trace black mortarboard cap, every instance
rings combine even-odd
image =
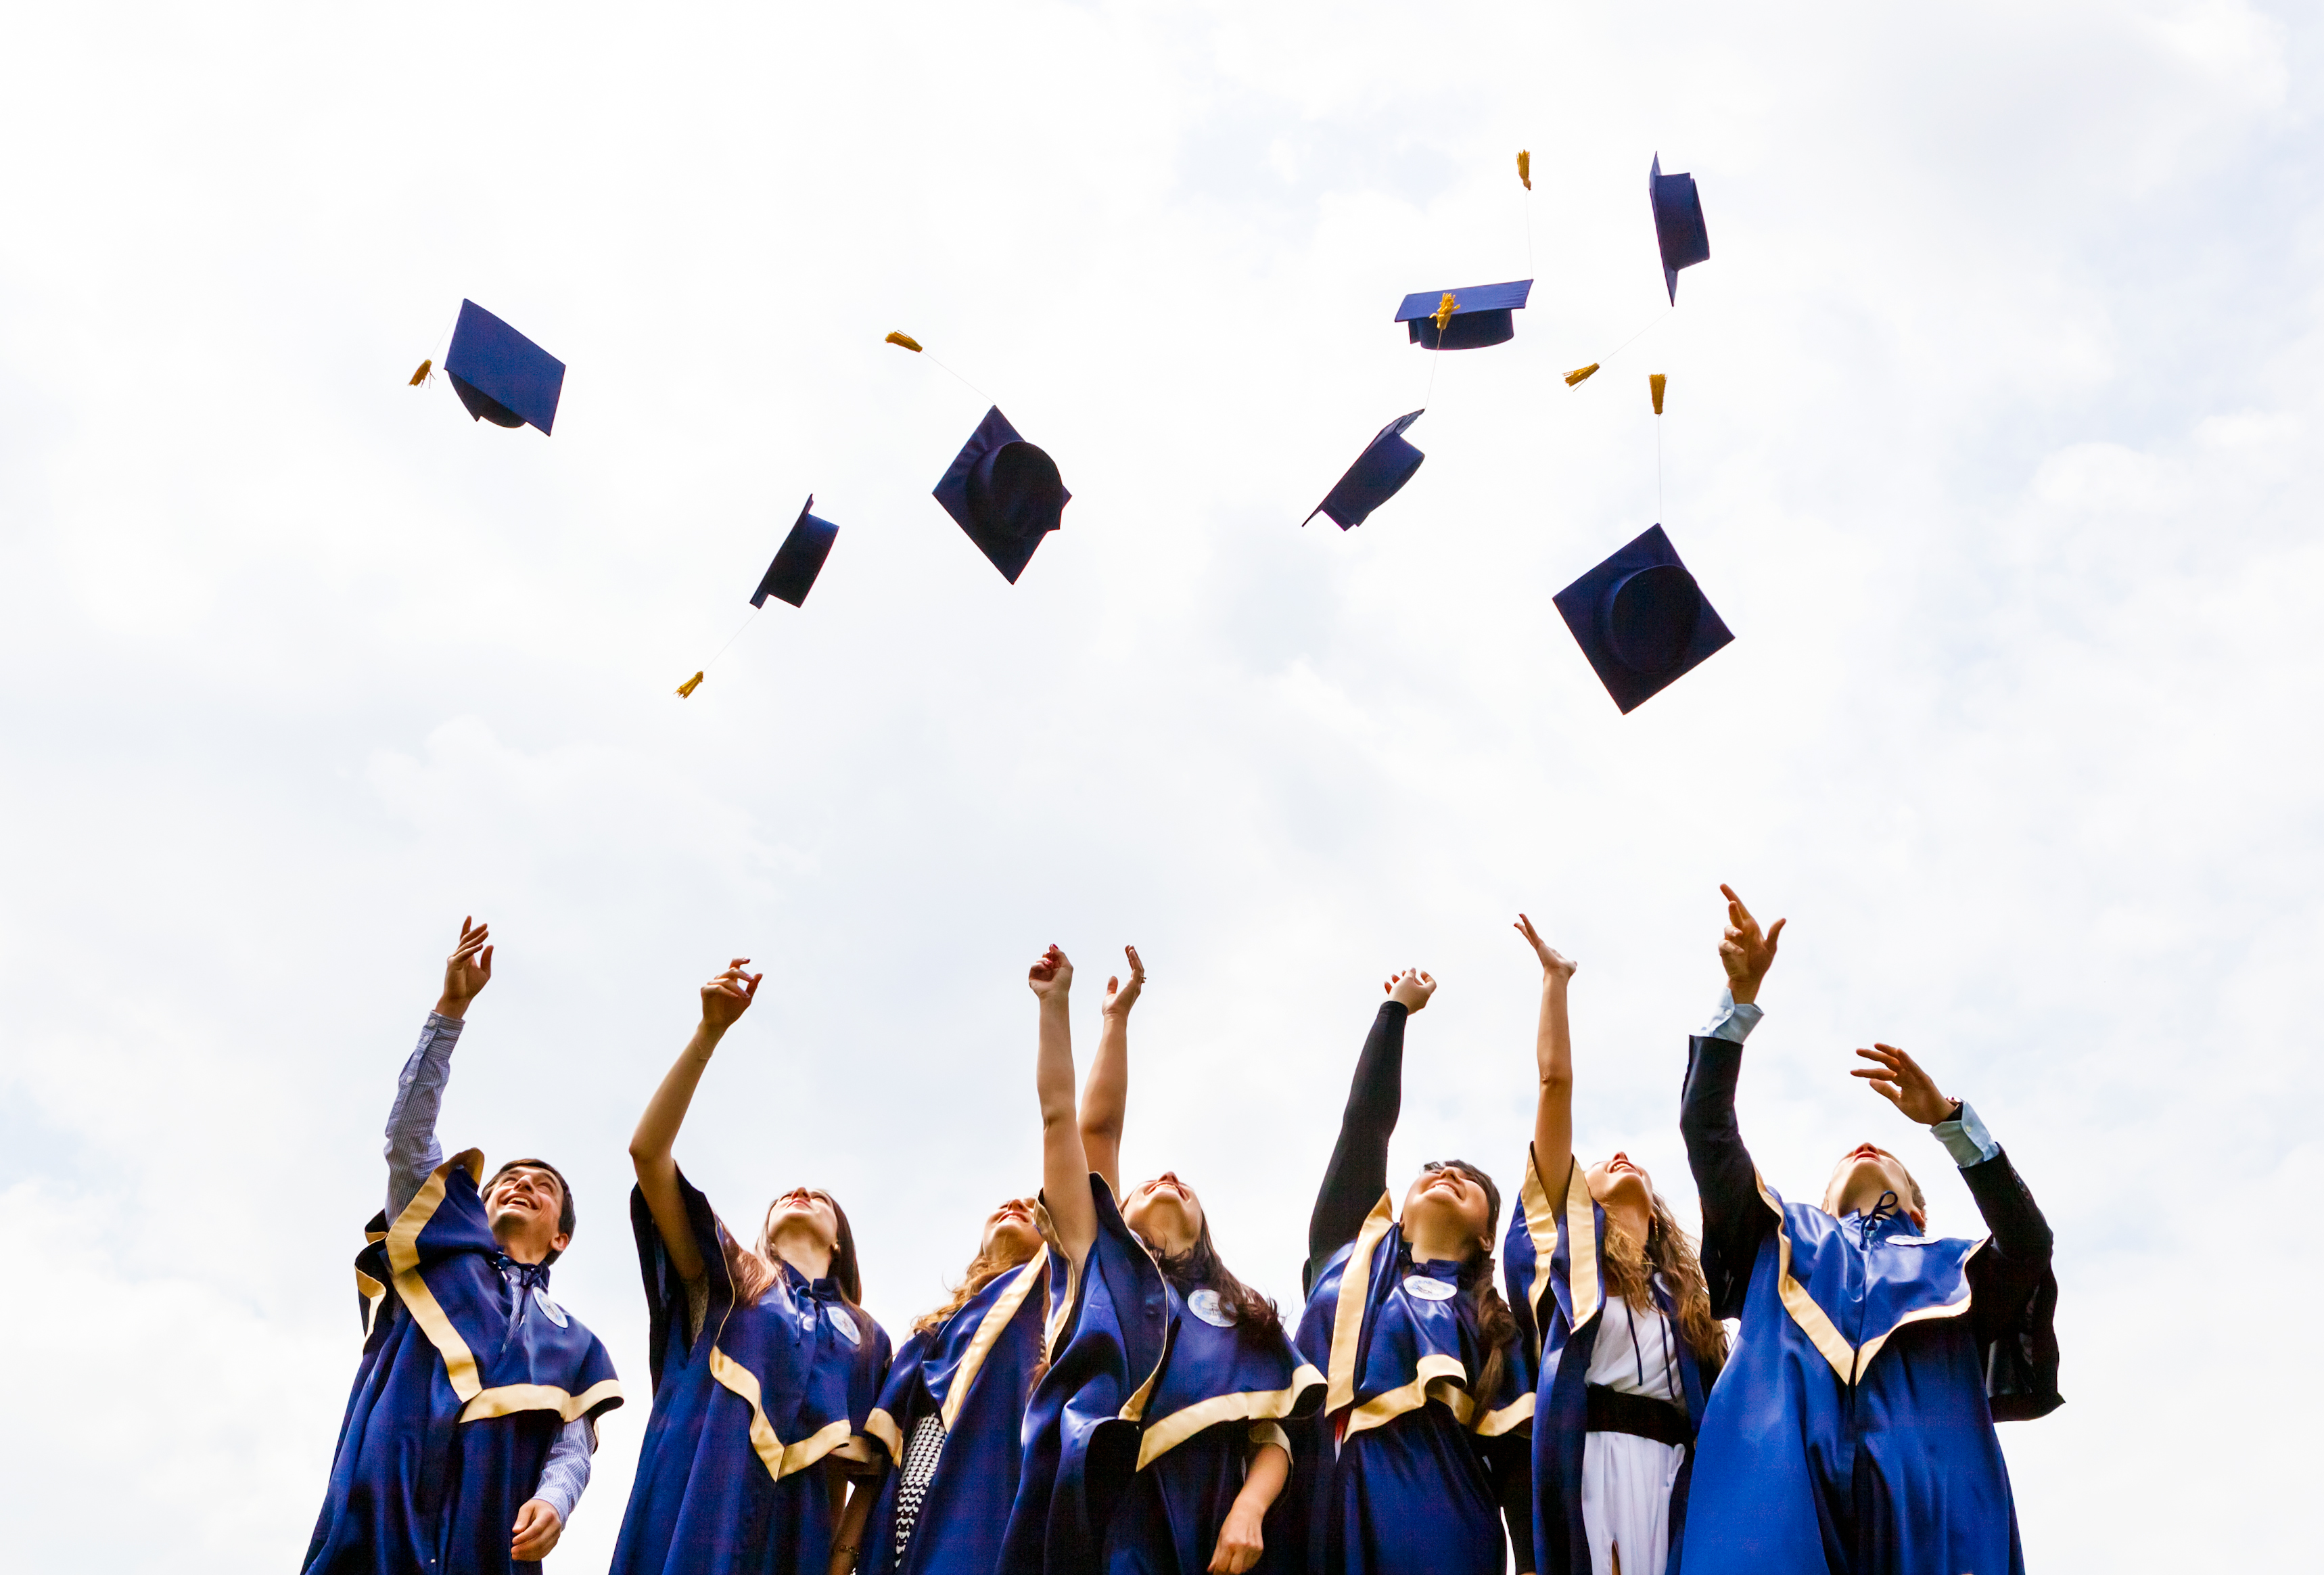
[[[1370,514],[1395,496],[1418,468],[1425,456],[1401,435],[1425,411],[1415,411],[1397,419],[1380,430],[1303,525],[1321,512],[1346,530],[1362,523]]]
[[[752,607],[761,607],[770,594],[796,607],[803,607],[804,600],[821,570],[837,534],[838,526],[810,514],[814,499],[810,495],[751,599]]]
[[[1660,171],[1658,153],[1650,169],[1649,192],[1669,300],[1674,306],[1676,276],[1681,269],[1706,261],[1711,254],[1700,195],[1692,174],[1684,172],[1665,174]]]
[[[547,435],[552,431],[566,366],[501,320],[471,301],[464,301],[443,368],[472,417],[512,428],[530,423]]]
[[[1527,304],[1531,279],[1447,291],[1417,292],[1406,296],[1394,320],[1408,324],[1409,340],[1433,349],[1457,349],[1485,347],[1508,341],[1514,336],[1513,312]],[[1441,333],[1434,320],[1444,293],[1454,296],[1454,310]]]
[[[1063,507],[1071,500],[1056,464],[1043,449],[1026,441],[995,405],[987,413],[934,489],[934,496],[1010,584],[1016,582],[1046,533],[1060,528]]]
[[[1709,604],[1657,523],[1557,594],[1554,602],[1589,661],[1623,714],[1629,712],[1733,640],[1733,635]]]

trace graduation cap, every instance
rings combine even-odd
[[[443,368],[471,417],[511,428],[531,424],[547,435],[552,430],[566,366],[501,320],[471,301],[464,301]]]
[[[1709,260],[1711,253],[1699,191],[1690,172],[1662,173],[1657,152],[1650,170],[1649,192],[1669,300],[1674,305],[1676,275],[1681,269]]]
[[[1619,709],[1626,715],[1733,640],[1658,523],[1557,594],[1554,600],[1573,635]]]
[[[991,408],[932,492],[935,497],[1010,583],[1016,582],[1046,533],[1060,529],[1062,510],[1071,497],[1054,462],[1044,450],[1024,440],[995,405]]]
[[[1528,279],[1452,291],[1415,292],[1404,298],[1394,320],[1408,324],[1409,340],[1433,349],[1458,349],[1484,347],[1508,341],[1514,335],[1512,312],[1526,306],[1532,281]],[[1453,303],[1450,318],[1439,326],[1441,301],[1449,295]]]
[[[1381,429],[1302,525],[1321,513],[1346,530],[1361,524],[1371,513],[1394,496],[1418,469],[1425,456],[1401,435],[1425,412],[1417,410],[1397,418]]]
[[[750,601],[754,607],[761,607],[770,595],[799,608],[821,570],[837,534],[838,526],[810,514],[814,499],[810,494]]]

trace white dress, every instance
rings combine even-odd
[[[1668,1512],[1671,1494],[1685,1454],[1683,1448],[1626,1433],[1591,1431],[1586,1436],[1581,1494],[1583,1519],[1595,1575],[1662,1575],[1668,1553]],[[1601,1310],[1586,1381],[1591,1385],[1684,1404],[1672,1322],[1656,1308],[1642,1312],[1620,1298],[1611,1298]]]

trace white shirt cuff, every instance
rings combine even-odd
[[[2000,1150],[1970,1107],[1963,1100],[1958,1117],[1933,1124],[1932,1133],[1946,1149],[1958,1165],[1964,1168],[1996,1158]]]
[[[1710,1021],[1698,1036],[1727,1040],[1738,1043],[1744,1042],[1763,1014],[1762,1010],[1755,1004],[1738,1004],[1733,1001],[1730,990],[1722,989],[1717,1008]]]

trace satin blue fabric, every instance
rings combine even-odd
[[[1711,1395],[1702,1421],[1680,1569],[1683,1575],[2015,1575],[2024,1568],[2007,1472],[1994,1430],[1968,1311],[1969,1287],[1962,1269],[1977,1242],[1921,1239],[1908,1217],[1833,1218],[1820,1209],[1775,1200],[1784,1225],[1763,1242],[1753,1267],[1736,1349]],[[1886,1343],[1846,1381],[1782,1302],[1780,1246],[1789,1242],[1793,1276],[1852,1348],[1886,1333]]]
[[[895,1559],[895,1519],[900,1461],[892,1462],[867,1522],[861,1568],[868,1575],[993,1575],[1019,1478],[1024,1413],[1043,1355],[1056,1255],[1047,1254],[1037,1282],[1000,1330],[960,1404],[922,1500],[904,1561]],[[1019,1270],[1010,1270],[990,1282],[934,1331],[914,1333],[899,1352],[878,1403],[907,1444],[922,1418],[943,1408],[953,1393],[963,1362],[986,1318],[1009,1292]]]
[[[1459,1284],[1461,1265],[1448,1262],[1416,1263],[1392,1225],[1357,1270],[1370,1276],[1351,1402],[1321,1418],[1302,1452],[1298,1483],[1308,1502],[1307,1563],[1317,1575],[1502,1575],[1508,1558],[1498,1492],[1481,1441],[1440,1398],[1351,1435],[1347,1422],[1364,1404],[1413,1383],[1424,1357],[1443,1355],[1459,1360],[1466,1385],[1474,1385],[1487,1357],[1471,1294],[1435,1301],[1406,1289],[1413,1276]],[[1311,1289],[1295,1341],[1301,1356],[1328,1375],[1339,1291],[1356,1244],[1351,1243],[1331,1259]],[[1501,1412],[1531,1393],[1534,1369],[1519,1341],[1512,1341],[1488,1411]]]
[[[686,1294],[641,1192],[632,1190],[632,1215],[650,1315],[655,1394],[631,1496],[610,1569],[618,1575],[825,1575],[835,1524],[822,1461],[775,1477],[752,1445],[750,1404],[712,1376],[713,1348],[748,1371],[760,1385],[761,1407],[781,1443],[797,1445],[841,1418],[859,1435],[885,1378],[890,1349],[885,1331],[860,1310],[849,1310],[830,1280],[809,1281],[779,1260],[779,1278],[755,1302],[741,1302],[734,1285],[731,1239],[705,1197],[680,1176],[679,1184],[709,1283],[708,1311],[699,1337],[689,1339]],[[850,1340],[842,1322],[854,1324],[856,1339]]]
[[[1532,1445],[1535,1551],[1538,1575],[1593,1575],[1582,1499],[1582,1478],[1588,1431],[1586,1378],[1609,1296],[1604,1271],[1607,1216],[1602,1207],[1591,1200],[1591,1237],[1587,1269],[1578,1284],[1581,1319],[1578,1329],[1574,1236],[1563,1209],[1549,1222],[1557,1231],[1546,1277],[1538,1274],[1538,1248],[1523,1190],[1514,1206],[1503,1256],[1508,1297],[1520,1324],[1520,1337],[1538,1354]],[[1669,1500],[1670,1572],[1677,1571],[1695,1451],[1688,1450]],[[1690,1424],[1699,1427],[1707,1398],[1705,1378],[1693,1350],[1680,1340],[1677,1363]],[[1659,1283],[1653,1292],[1661,1312],[1675,1323],[1675,1309]],[[1576,1183],[1588,1194],[1577,1171],[1567,1179],[1568,1198]],[[1538,1301],[1532,1294],[1536,1280],[1542,1281]]]
[[[302,1569],[306,1575],[495,1575],[540,1568],[511,1560],[510,1546],[518,1509],[531,1496],[563,1416],[540,1408],[466,1422],[443,1357],[396,1292],[384,1242],[375,1239],[355,1260],[358,1270],[388,1289],[370,1327],[342,1425],[326,1496]],[[615,1375],[609,1354],[586,1327],[548,1298],[546,1265],[521,1270],[513,1314],[497,1247],[473,1177],[456,1159],[443,1168],[443,1196],[415,1238],[419,1275],[473,1356],[483,1388],[543,1384],[576,1396]],[[383,1237],[389,1225],[383,1214],[372,1221],[369,1234]],[[622,1403],[615,1397],[593,1408],[593,1417]],[[426,1189],[407,1210],[429,1207]]]

